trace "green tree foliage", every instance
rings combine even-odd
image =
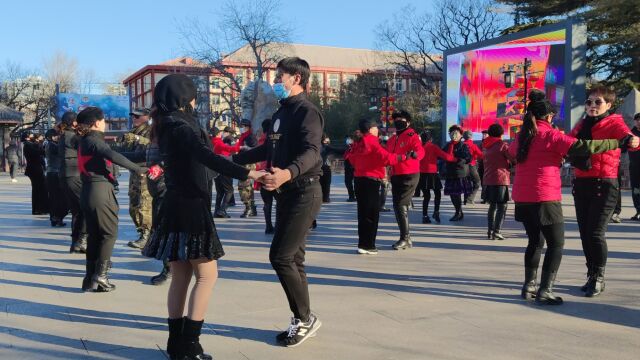
[[[504,32],[520,31],[527,28],[529,23],[556,21],[569,17],[576,17],[586,22],[588,31],[587,70],[593,80],[615,86],[619,93],[625,93],[632,87],[640,87],[640,3],[636,0],[547,0],[543,1],[535,0],[497,0],[501,2],[512,6],[515,17],[528,19],[527,23],[520,23]]]

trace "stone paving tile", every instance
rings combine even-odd
[[[216,222],[227,254],[219,263],[219,279],[210,303],[201,342],[218,359],[370,359],[575,359],[579,358],[636,359],[640,346],[640,283],[637,276],[640,269],[640,223],[611,224],[608,232],[610,256],[607,272],[607,290],[602,298],[584,299],[578,288],[584,282],[584,261],[570,196],[565,190],[566,244],[556,292],[566,300],[564,307],[544,308],[523,302],[519,297],[522,273],[522,260],[526,239],[520,224],[514,222],[512,205],[503,231],[509,237],[503,242],[485,240],[484,226],[486,205],[466,209],[464,223],[449,224],[452,208],[447,198],[443,198],[442,225],[419,225],[421,201],[411,213],[414,248],[406,251],[389,250],[398,235],[392,213],[382,213],[379,240],[379,256],[356,256],[357,231],[354,204],[345,202],[346,194],[339,176],[334,179],[332,202],[322,208],[318,229],[309,234],[307,257],[312,306],[324,324],[317,336],[295,350],[275,345],[274,336],[288,325],[290,312],[277,279],[268,261],[270,238],[263,233],[262,218],[239,219],[242,205],[229,210],[233,218]],[[136,235],[128,215],[126,192],[120,193],[120,234],[115,248],[112,278],[118,289],[110,294],[82,294],[79,288],[84,271],[83,255],[69,255],[69,228],[50,228],[46,217],[30,215],[28,179],[12,185],[3,173],[0,178],[0,359],[167,359],[162,350],[166,342],[166,286],[155,287],[148,284],[148,278],[161,270],[158,262],[140,257],[139,252],[125,246]],[[631,211],[628,191],[623,202],[623,215]]]

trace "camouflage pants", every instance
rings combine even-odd
[[[245,206],[249,207],[254,205],[254,193],[253,182],[249,179],[238,182],[238,191],[242,202]],[[246,168],[250,170],[255,170],[255,165],[247,165]]]
[[[137,231],[148,230],[152,229],[152,197],[149,192],[147,182],[147,178],[138,176],[132,173],[129,180],[129,189],[128,193],[129,197],[129,212]]]

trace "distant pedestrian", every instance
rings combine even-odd
[[[487,217],[487,238],[490,240],[504,240],[501,230],[505,219],[509,200],[510,170],[511,166],[510,157],[508,150],[508,144],[501,139],[505,131],[500,124],[492,124],[488,130],[488,137],[482,141],[484,170],[483,175],[483,180],[485,195],[485,200],[489,203],[489,207]]]
[[[16,178],[15,173],[19,166],[20,159],[18,153],[18,147],[15,140],[12,140],[9,145],[9,146],[4,149],[5,160],[8,165],[10,174],[11,182],[16,184],[18,181]]]
[[[32,194],[32,215],[43,215],[49,213],[48,198],[48,194],[46,186],[45,167],[45,154],[43,146],[36,139],[33,134],[25,133],[22,138],[23,146],[23,153],[26,161],[25,174],[31,180]]]
[[[477,193],[480,188],[481,184],[481,178],[478,171],[478,160],[482,159],[482,152],[480,148],[474,143],[473,138],[473,133],[469,130],[463,132],[464,141],[468,148],[471,155],[471,160],[468,165],[469,171],[469,179],[473,186],[472,190],[470,194],[465,194],[464,201],[464,205],[469,205],[473,206],[475,203],[475,198]]]
[[[445,195],[449,195],[454,206],[455,210],[455,215],[448,221],[460,221],[464,219],[464,214],[462,208],[462,199],[464,195],[466,197],[473,192],[473,185],[469,178],[469,165],[472,157],[468,147],[462,139],[462,129],[456,125],[452,125],[448,130],[451,141],[444,146],[443,150],[454,158],[454,161],[447,161],[445,166],[446,172],[445,187],[444,191]]]
[[[64,159],[64,154],[60,152],[58,143],[59,137],[58,130],[51,129],[46,132],[45,137],[47,141],[45,149],[46,159],[47,164],[46,169],[46,177],[49,200],[50,218],[51,227],[61,227],[66,225],[63,220],[69,211],[62,181],[60,177],[59,170]]]
[[[438,171],[438,159],[443,159],[449,161],[456,161],[452,155],[441,150],[437,145],[433,144],[431,131],[425,130],[421,135],[425,156],[420,162],[420,167],[421,179],[420,186],[422,190],[423,197],[422,220],[423,225],[432,223],[428,213],[429,204],[431,197],[431,190],[434,194],[434,211],[432,215],[436,222],[440,224],[440,213],[439,213],[441,201],[442,183]]]

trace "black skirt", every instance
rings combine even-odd
[[[472,193],[473,189],[473,185],[467,176],[463,178],[459,178],[447,179],[445,180],[444,195],[468,195]]]
[[[515,220],[519,222],[527,222],[543,226],[545,226],[564,223],[564,219],[562,209],[562,204],[558,201],[550,201],[552,202],[530,203],[515,203]]]
[[[490,203],[506,203],[510,201],[509,186],[505,185],[487,185],[484,189],[484,200]]]
[[[181,261],[205,258],[216,261],[224,255],[223,247],[217,234],[211,213],[210,201],[199,198],[187,198],[168,190],[159,213],[158,225],[141,253],[145,256],[155,258],[159,260],[176,261]]]
[[[424,189],[428,191],[429,190],[442,190],[443,186],[442,185],[441,179],[438,173],[422,173],[421,175],[423,176],[424,180]]]

